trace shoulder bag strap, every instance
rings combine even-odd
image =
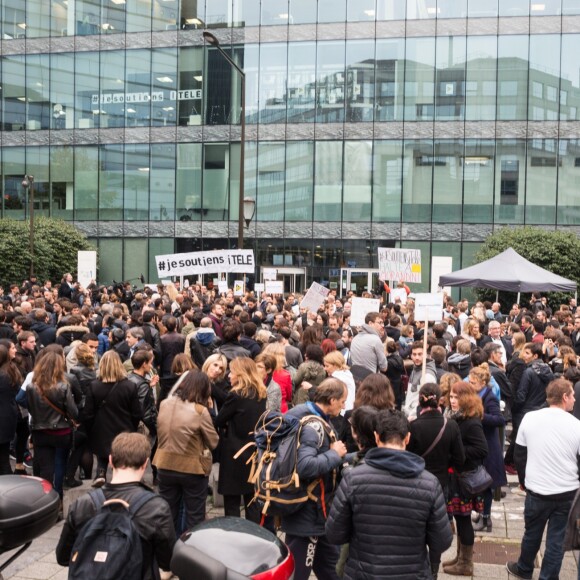
[[[427,450],[423,453],[421,457],[424,458],[430,453],[432,452],[432,451],[442,438],[447,423],[447,419],[448,418],[444,417],[444,422],[442,427],[437,436]]]
[[[119,383],[119,381],[117,381],[109,391],[103,399],[99,405],[97,410],[99,410],[105,405],[108,398],[115,389]]]

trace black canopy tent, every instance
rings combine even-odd
[[[521,256],[512,247],[490,259],[470,267],[440,277],[438,286],[459,286],[483,288],[514,292],[518,292],[518,302],[520,292],[548,291],[576,292],[577,288],[576,282],[561,277],[530,262]]]

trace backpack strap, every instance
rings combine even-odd
[[[99,512],[103,506],[106,500],[106,498],[102,490],[103,489],[98,488],[98,489],[90,491],[89,495],[95,507],[97,512]]]
[[[156,494],[147,490],[143,490],[136,499],[129,504],[124,500],[117,498],[107,500],[101,488],[89,492],[89,495],[94,504],[98,513],[105,506],[114,503],[124,504],[133,518],[136,513],[143,505],[156,496]]]
[[[143,490],[141,494],[137,498],[136,500],[132,501],[129,507],[129,512],[133,517],[136,513],[143,505],[157,496],[156,494],[147,490]]]

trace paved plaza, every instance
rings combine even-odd
[[[505,560],[517,558],[524,527],[523,513],[524,507],[524,494],[516,490],[516,477],[508,476],[510,488],[503,488],[508,492],[502,501],[492,503],[493,533],[476,533],[476,542],[474,550],[474,579],[488,578],[497,580],[508,579],[508,574],[505,568]],[[35,541],[26,553],[5,570],[3,579],[22,580],[26,579],[45,580],[66,580],[68,570],[59,566],[56,562],[54,552],[63,525],[61,521],[49,531]],[[566,553],[559,580],[577,580],[577,553]],[[90,485],[87,481],[82,487],[65,492],[65,510],[71,498],[90,490]],[[208,516],[214,517],[223,513],[222,508],[214,508],[211,498],[208,498]],[[441,572],[438,577],[442,580],[456,577],[449,576]],[[454,545],[443,559],[453,555],[455,549]],[[10,554],[0,555],[0,561],[4,562]],[[538,567],[534,573],[535,580],[540,576]],[[542,547],[537,564],[544,553]],[[150,480],[150,473],[145,477]]]

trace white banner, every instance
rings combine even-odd
[[[277,278],[277,269],[273,268],[263,268],[263,279],[264,281],[271,280],[276,280]]]
[[[300,308],[305,308],[310,311],[317,312],[319,307],[323,304],[330,291],[319,283],[313,282],[300,304]]]
[[[155,257],[159,277],[174,276],[220,272],[227,273],[254,273],[255,266],[253,250],[217,250],[213,251],[186,253],[163,255]]]
[[[77,280],[85,289],[92,281],[96,281],[97,271],[97,255],[96,251],[77,251]]]
[[[284,281],[265,281],[265,292],[272,294],[284,294]]]
[[[218,292],[221,294],[226,294],[228,291],[228,285],[227,281],[218,281]]]
[[[416,320],[423,321],[438,321],[442,320],[443,302],[443,293],[418,293],[414,295],[415,297],[415,305],[414,316]]]
[[[421,251],[417,249],[408,249],[378,248],[379,274],[379,278],[387,282],[391,281],[400,282],[398,281],[421,283]]]
[[[351,326],[362,326],[364,322],[367,313],[372,312],[379,312],[380,306],[380,299],[372,299],[356,297],[352,297],[352,302],[351,315],[350,322]]]

